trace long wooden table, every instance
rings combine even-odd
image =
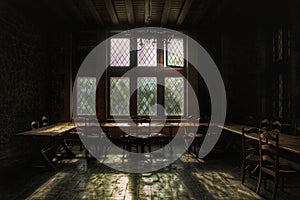
[[[279,148],[286,151],[299,155],[300,155],[300,138],[299,136],[289,135],[288,134],[280,133],[279,138]],[[253,127],[245,125],[237,124],[226,124],[223,126],[219,126],[224,130],[241,135],[242,135],[242,128],[253,128]],[[300,164],[292,161],[287,158],[283,157],[280,157],[280,161],[289,165],[295,169],[299,171],[300,171]],[[245,134],[245,136],[254,140],[256,140],[258,141],[259,139],[257,134]]]
[[[93,122],[89,123],[81,122],[76,123],[76,126],[84,128],[85,127],[90,127],[92,131],[94,126],[98,126],[100,125],[106,135],[110,135],[112,133],[112,129],[128,129],[123,132],[123,136],[125,136],[127,131],[131,133],[129,135],[137,137],[141,139],[145,139],[150,138],[155,139],[159,139],[163,138],[167,140],[172,140],[174,136],[173,130],[174,128],[185,127],[193,127],[197,128],[199,125],[208,126],[208,124],[206,123],[181,122],[166,122],[152,121],[154,122],[146,123],[138,123],[138,124],[131,122],[107,122],[103,123]],[[148,129],[149,126],[150,130],[149,134],[142,131],[138,131],[138,129]],[[163,133],[163,128],[167,128],[167,133]],[[86,130],[89,131],[89,129]]]
[[[279,142],[280,148],[286,150],[290,152],[295,153],[300,155],[300,137],[298,136],[290,135],[281,133],[279,137]],[[225,125],[221,127],[225,130],[242,135],[242,128],[254,128],[249,126],[237,124],[225,124]],[[247,137],[255,140],[259,140],[258,136],[254,134],[248,135],[250,134],[246,134]]]
[[[64,134],[65,134],[72,130],[76,128],[76,127],[73,123],[65,122],[60,122],[55,124],[54,124],[43,127],[42,128],[34,129],[18,133],[15,135],[18,136],[29,137],[40,141],[41,138],[45,139],[45,141],[41,146],[40,152],[46,160],[49,165],[53,168],[55,169],[56,167],[53,162],[53,153],[50,153],[51,150],[52,152],[54,147],[60,146],[65,150],[68,155],[73,156],[74,156],[73,152],[68,148],[64,142]]]
[[[62,134],[76,128],[76,127],[73,123],[67,122],[61,122],[54,124],[43,127],[36,129],[34,129],[18,133],[15,135],[22,136],[39,136],[54,137],[58,135]]]
[[[184,127],[196,127],[201,125],[208,126],[208,124],[206,123],[197,123],[179,122],[167,122],[163,123],[159,122],[151,122],[149,126],[149,124],[149,123],[136,124],[132,123],[125,123],[127,122],[121,123],[112,123],[109,122],[105,123],[101,123],[101,127],[105,129],[109,132],[110,129],[113,128],[122,128],[141,127],[145,127],[150,126],[151,127],[164,129],[162,128],[168,128],[169,131],[168,132],[170,137],[174,136],[173,135],[173,128]]]

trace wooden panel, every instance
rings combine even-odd
[[[144,5],[145,7],[144,1],[133,0],[133,8],[135,12],[134,11],[134,15],[136,22],[136,23],[140,23],[143,22],[144,24]]]
[[[126,2],[123,0],[114,0],[113,3],[118,19],[120,23],[127,23],[127,11]]]
[[[135,21],[134,18],[134,14],[132,0],[125,0],[126,6],[127,16],[128,22],[130,25],[134,25]]]
[[[171,0],[165,0],[165,2],[162,15],[161,20],[161,25],[166,25],[168,20],[169,15],[171,6]]]

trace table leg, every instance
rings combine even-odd
[[[56,169],[56,166],[54,164],[52,159],[55,157],[56,149],[59,147],[56,144],[57,141],[53,138],[55,137],[51,137],[46,144],[42,147],[41,152],[43,156],[46,160],[48,164],[49,164],[51,168]]]

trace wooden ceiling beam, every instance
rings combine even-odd
[[[115,10],[113,5],[112,0],[104,0],[104,2],[105,4],[111,19],[114,25],[119,24],[119,21]]]
[[[150,7],[151,9],[150,5],[151,7],[151,0],[145,0],[145,5],[144,10],[145,10],[144,14],[145,12],[144,18],[144,22],[147,26],[148,25],[150,24],[152,19],[151,18],[151,12]]]
[[[182,25],[189,11],[193,0],[185,0],[184,4],[182,8],[176,23],[178,25]]]
[[[125,0],[127,14],[128,22],[130,25],[134,25],[135,23],[133,8],[132,0]]]
[[[171,0],[165,0],[164,6],[161,19],[161,25],[163,26],[167,24],[170,11],[171,5]]]
[[[93,18],[98,25],[103,25],[103,21],[96,8],[93,2],[91,1],[93,0],[84,0],[82,1],[84,4],[88,9],[90,13],[93,17]]]

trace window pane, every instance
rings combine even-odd
[[[156,77],[138,77],[137,84],[138,88],[137,92],[138,104],[138,115],[156,115],[157,113],[156,103],[157,101],[157,81]]]
[[[96,113],[95,109],[96,87],[96,78],[92,77],[78,77],[77,80],[77,114],[80,115],[95,115]]]
[[[112,40],[111,38],[110,55],[110,66],[129,66],[130,62],[130,40],[127,38],[113,38]]]
[[[110,82],[110,114],[113,115],[129,115],[129,111],[130,93],[130,79],[127,77],[111,77]]]
[[[165,78],[165,109],[166,115],[183,115],[184,113],[184,79],[181,77],[169,77]]]
[[[138,62],[138,66],[157,66],[157,40],[152,38],[148,39],[142,38],[138,38],[137,41],[137,52]]]
[[[184,56],[183,39],[181,38],[174,38],[169,41],[168,40],[167,47],[167,65],[171,66],[175,66],[182,67],[184,66]]]

